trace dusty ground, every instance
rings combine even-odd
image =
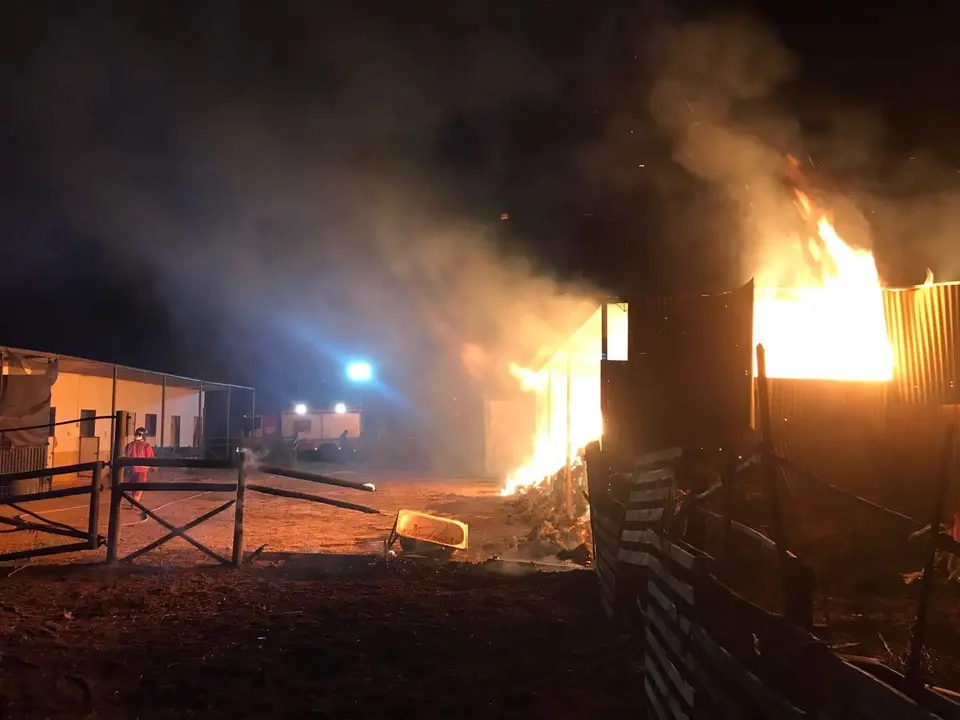
[[[0,718],[357,717],[591,717],[638,707],[640,687],[622,642],[610,636],[598,608],[593,574],[583,571],[504,577],[468,565],[440,570],[395,563],[392,568],[354,560],[327,577],[319,567],[272,569],[161,570],[45,567],[18,574],[4,582],[4,599],[0,612]]]
[[[375,559],[400,507],[450,514],[469,523],[472,561],[527,529],[506,524],[495,484],[380,474],[344,473],[342,477],[376,482],[378,493],[369,494],[262,476],[250,480],[372,505],[384,514],[366,515],[306,502],[249,494],[246,512],[246,549],[268,545],[260,559],[238,571],[210,566],[205,557],[179,539],[119,569],[61,563],[102,560],[104,551],[0,566],[0,718],[369,717],[548,717],[585,717],[638,707],[641,684],[624,642],[611,636],[601,613],[593,573],[585,571],[520,573],[528,567],[463,564],[441,567]],[[146,504],[179,525],[229,498],[152,493]],[[125,510],[120,554],[126,554],[165,533],[157,524]],[[232,508],[190,534],[228,556],[233,523]],[[82,526],[86,518],[82,498],[30,505],[53,520]],[[3,550],[57,543],[59,538],[20,532],[0,535]],[[328,553],[323,559],[277,559],[279,552]]]

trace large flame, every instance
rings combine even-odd
[[[783,378],[810,378],[855,381],[885,381],[893,378],[894,355],[886,327],[881,283],[873,254],[869,250],[853,248],[840,237],[827,214],[817,208],[807,195],[797,190],[797,205],[803,217],[816,224],[804,247],[812,270],[798,286],[774,290],[758,288],[754,308],[754,342],[763,344],[766,351],[766,371],[768,376]]]
[[[769,377],[858,381],[886,381],[893,378],[894,352],[888,337],[884,311],[882,285],[872,252],[852,247],[841,238],[827,213],[818,207],[806,193],[796,189],[796,206],[808,225],[809,237],[803,238],[802,255],[783,256],[759,273],[754,309],[754,343],[762,343],[766,351],[766,372]],[[510,495],[545,482],[569,461],[574,461],[579,450],[602,435],[602,417],[600,401],[599,352],[583,339],[586,326],[569,342],[566,351],[578,357],[597,357],[595,372],[592,363],[572,373],[577,387],[571,394],[569,443],[566,434],[567,407],[564,387],[566,377],[561,364],[552,370],[552,362],[538,373],[512,364],[510,371],[519,380],[522,389],[538,396],[538,406],[546,406],[546,417],[541,415],[531,457],[508,477],[501,494]],[[790,157],[791,179],[797,183],[804,182],[798,163]],[[929,270],[925,286],[933,283]]]
[[[581,450],[589,443],[600,438],[602,434],[602,416],[600,396],[599,352],[594,359],[590,353],[580,357],[575,365],[567,365],[559,355],[559,369],[551,369],[552,363],[538,373],[511,363],[509,370],[520,382],[521,389],[536,395],[541,421],[538,425],[538,433],[533,440],[533,452],[522,465],[507,477],[500,495],[509,495],[538,486],[565,466],[568,461],[575,463]],[[571,373],[569,388],[569,414],[567,406],[568,389],[567,372]],[[566,429],[568,417],[570,422],[569,437]],[[589,348],[582,348],[586,354]]]

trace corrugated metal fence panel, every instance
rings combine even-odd
[[[867,422],[881,428],[888,399],[889,382],[857,382],[822,380],[767,378],[767,382],[772,422],[776,425],[807,424],[821,425],[825,422]]]
[[[960,348],[957,343],[960,332],[960,283],[939,283],[934,285],[905,289],[887,290],[883,293],[888,333],[894,348],[896,366],[895,379],[900,399],[910,404],[947,404],[960,402],[957,384],[960,379]]]

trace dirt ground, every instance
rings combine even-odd
[[[0,718],[385,717],[586,717],[640,706],[641,682],[627,642],[612,635],[600,610],[594,574],[588,571],[532,572],[527,565],[459,563],[443,566],[377,558],[398,507],[440,512],[468,522],[472,550],[461,559],[476,561],[490,554],[484,549],[527,530],[506,524],[495,484],[383,474],[347,473],[342,477],[376,482],[378,493],[368,494],[261,476],[250,480],[372,505],[384,514],[367,515],[295,500],[249,494],[245,522],[247,551],[267,545],[259,560],[238,570],[210,566],[209,560],[179,539],[119,568],[63,563],[102,561],[104,551],[0,566]],[[181,525],[229,498],[153,493],[145,503],[171,522]],[[157,524],[125,510],[120,554],[126,554],[165,533]],[[233,514],[231,509],[190,533],[226,556],[232,537]],[[83,499],[68,498],[29,506],[57,521],[84,525]],[[55,543],[60,539],[21,532],[0,535],[3,550]],[[323,557],[277,553],[326,553]]]
[[[0,718],[372,717],[592,717],[605,712],[637,708],[640,690],[623,642],[611,636],[598,609],[594,578],[588,570],[503,577],[466,564],[438,569],[395,562],[390,566],[353,558],[331,571],[315,564],[279,569],[161,570],[45,567],[5,580],[0,620],[3,655],[0,665]]]
[[[511,523],[496,483],[343,470],[341,478],[376,484],[374,494],[261,475],[249,480],[368,505],[381,512],[373,516],[303,501],[248,494],[244,539],[247,553],[266,546],[256,561],[237,571],[212,566],[211,561],[179,538],[119,569],[65,564],[102,562],[104,550],[0,566],[0,717],[385,717],[402,711],[417,718],[450,713],[472,717],[585,717],[607,710],[636,709],[640,704],[639,664],[624,641],[612,636],[599,610],[595,579],[589,571],[535,572],[521,563],[477,564],[512,547],[531,528]],[[816,565],[816,634],[841,652],[877,658],[899,670],[906,660],[918,588],[903,584],[900,572],[920,568],[916,555],[893,557],[904,544],[902,532],[857,519],[845,508],[838,518],[824,516],[823,527],[843,529],[802,553]],[[377,559],[400,507],[453,516],[469,524],[470,550],[458,558],[468,562],[444,568]],[[960,689],[960,592],[940,581],[935,590],[924,663],[927,676],[942,686]],[[179,526],[229,500],[229,496],[150,492],[145,504]],[[166,530],[126,509],[119,551],[123,556],[164,535]],[[229,556],[233,527],[233,508],[190,532],[221,555]],[[86,521],[85,497],[31,504],[50,519],[83,527]],[[0,533],[3,551],[54,544],[60,539],[33,533]],[[751,563],[745,571],[754,579],[775,577]],[[325,554],[310,561],[283,553]],[[101,511],[101,533],[106,534],[106,504]],[[761,583],[761,597],[773,586]]]

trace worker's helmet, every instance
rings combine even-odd
[[[135,439],[140,440],[144,440],[147,434],[145,427],[138,427],[135,431],[134,435]]]

